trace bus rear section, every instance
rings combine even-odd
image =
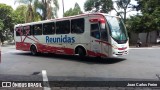
[[[99,13],[101,14],[86,14],[75,16],[68,17],[60,19],[49,20],[24,24],[20,24],[15,26],[15,31],[14,33],[16,45],[16,49],[19,50],[27,51],[31,51],[32,54],[35,55],[39,53],[54,53],[58,54],[75,55],[83,56],[98,57],[108,57],[124,55],[128,54],[128,49],[129,49],[127,32],[125,27],[122,21],[119,17],[111,16],[104,14]]]

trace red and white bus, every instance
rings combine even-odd
[[[129,46],[129,40],[126,29],[120,17],[115,16],[111,16],[103,13],[97,13],[95,14],[85,14],[67,17],[56,19],[34,22],[23,24],[19,24],[15,26],[15,32],[14,32],[16,47],[17,50],[30,51],[34,55],[38,54],[39,53],[54,53],[58,54],[75,55],[83,56],[102,57],[108,57],[124,55],[128,54]]]

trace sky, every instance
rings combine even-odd
[[[66,11],[70,9],[70,8],[74,8],[75,3],[77,2],[80,6],[82,11],[84,11],[84,4],[86,0],[64,0],[64,10]],[[16,9],[19,4],[17,2],[15,5],[15,0],[0,0],[0,3],[4,3],[8,5],[12,6],[13,9]],[[58,12],[58,16],[59,18],[63,16],[62,0],[58,0],[59,6],[60,7]],[[138,12],[133,11],[131,13],[130,11],[127,15],[128,18],[130,15],[134,15]],[[136,4],[135,0],[131,0],[131,2],[132,4]],[[115,15],[116,12],[112,11],[111,13],[108,14]]]

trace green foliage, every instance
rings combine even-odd
[[[3,44],[4,39],[5,40],[7,40],[11,38],[9,37],[13,37],[14,25],[21,23],[25,23],[27,20],[27,19],[31,18],[33,20],[31,21],[35,21],[42,20],[39,18],[41,18],[39,14],[34,12],[33,10],[33,12],[34,18],[30,17],[28,17],[26,16],[28,12],[28,10],[29,10],[27,5],[22,5],[18,6],[16,10],[14,11],[11,6],[9,6],[5,4],[0,4],[0,12],[4,12],[2,13],[0,13],[0,37]]]
[[[16,14],[21,17],[17,17],[18,21],[17,19],[18,23],[32,22],[35,21],[40,21],[42,19],[41,15],[37,12],[36,12],[34,4],[35,0],[15,0],[15,3],[23,4],[21,5],[16,9],[15,14],[16,16]]]
[[[112,0],[87,0],[84,5],[85,12],[86,11],[91,11],[96,10],[93,12],[98,12],[107,13],[113,9],[113,4]]]
[[[0,33],[2,29],[3,31],[4,26],[3,22],[4,21],[0,20]]]
[[[159,25],[160,21],[160,8],[159,4],[160,6],[160,1],[158,0],[138,0],[139,6],[140,4],[140,9],[142,13],[142,15],[139,19],[139,21],[138,19],[140,26],[141,24],[141,28],[144,30],[140,31],[137,27],[136,31],[137,29],[137,32],[150,32],[155,30],[159,30],[160,28],[160,23]],[[130,23],[134,25],[135,24],[137,23]],[[131,17],[131,21],[133,20]],[[143,25],[143,29],[142,27]]]
[[[126,23],[127,30],[130,32],[140,33],[143,32],[143,28],[144,28],[142,24],[144,23],[141,23],[141,20],[142,16],[138,15],[134,16],[131,16],[130,19],[127,20]]]
[[[130,21],[129,19],[127,26],[128,25],[130,30],[136,32],[141,33],[139,32],[143,32],[147,33],[146,39],[146,43],[148,43],[148,38],[149,32],[157,30],[160,30],[160,1],[158,0],[137,0],[141,11],[142,12],[142,16],[137,16],[131,17]]]
[[[17,1],[19,4],[23,4],[27,5],[27,9],[25,17],[26,17],[25,20],[25,22],[33,22],[35,17],[34,16],[33,3],[34,0],[15,0],[15,4]]]
[[[27,6],[25,5],[21,5],[17,7],[17,8],[13,13],[14,16],[13,16],[15,24],[25,23],[26,15],[27,10]]]
[[[2,13],[0,13],[0,37],[2,44],[4,40],[8,38],[8,34],[9,35],[12,30],[13,32],[13,28],[14,26],[12,17],[13,11],[12,7],[5,4],[0,4],[0,12],[4,12]]]
[[[49,19],[57,17],[57,12],[59,8],[58,1],[59,0],[34,0],[34,3],[35,11],[39,12],[37,11],[42,11],[42,15],[41,16],[43,20]],[[50,3],[54,2],[53,3],[53,4]],[[53,6],[54,4],[54,8]]]
[[[41,21],[42,19],[42,17],[39,12],[34,11],[34,21]]]
[[[77,2],[72,10],[72,8],[71,8],[63,14],[65,15],[63,16],[71,16],[75,15],[82,14],[82,12],[79,5],[78,4]]]

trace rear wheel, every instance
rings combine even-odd
[[[37,55],[38,53],[36,48],[33,44],[33,47],[32,45],[30,50],[32,55]]]

